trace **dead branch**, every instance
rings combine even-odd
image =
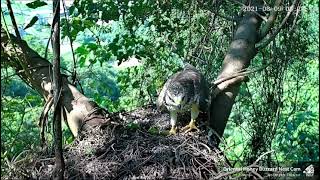
[[[281,30],[294,10],[297,4],[298,0],[295,0],[291,6],[290,7],[285,17],[282,21],[278,28],[274,31],[270,37],[262,42],[257,44],[256,47],[257,49],[261,49],[265,47],[271,42],[274,40],[277,35]]]
[[[278,12],[277,8],[278,10],[280,5],[282,1],[282,0],[276,0],[274,6],[271,11],[266,23],[261,29],[261,30],[259,34],[259,39],[263,39],[269,32],[273,26],[274,22],[277,17]]]

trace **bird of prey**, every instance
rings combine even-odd
[[[204,77],[200,73],[196,68],[191,65],[187,64],[182,71],[178,72],[168,79],[160,93],[157,100],[157,104],[158,108],[165,107],[170,113],[170,120],[171,128],[168,135],[175,135],[177,130],[176,124],[177,120],[177,112],[191,111],[191,120],[188,125],[181,129],[183,131],[188,132],[194,129],[199,130],[196,126],[195,123],[200,111],[207,111],[209,98],[209,93],[208,84]]]

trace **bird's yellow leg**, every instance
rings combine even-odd
[[[192,118],[188,125],[182,128],[181,131],[184,131],[184,133],[187,133],[195,129],[198,131],[200,130],[196,127],[195,122],[197,122],[193,119]]]
[[[168,135],[170,136],[171,135],[176,135],[176,131],[177,129],[176,125],[177,117],[177,112],[175,111],[171,111],[170,114],[170,120],[171,128]]]
[[[173,126],[172,126],[170,130],[168,135],[170,136],[171,135],[176,135],[176,133],[177,127]]]
[[[183,131],[186,133],[193,130],[194,129],[196,129],[198,131],[200,130],[196,127],[195,123],[200,111],[199,110],[197,105],[193,104],[191,110],[191,120],[188,125],[181,129]]]

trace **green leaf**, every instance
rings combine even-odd
[[[47,3],[43,1],[37,0],[30,3],[25,4],[30,8],[35,9],[42,6],[47,5]]]
[[[75,10],[75,6],[74,5],[70,7],[69,10],[69,14],[73,14],[74,10]]]
[[[126,127],[131,130],[135,130],[139,129],[139,124],[131,122],[132,123],[128,123]]]
[[[138,81],[134,81],[136,82],[133,82],[132,86],[133,88],[137,88],[140,87],[140,82]]]
[[[35,15],[25,27],[24,30],[26,30],[26,29],[31,27],[37,22],[39,18],[36,16]]]
[[[81,56],[79,60],[79,63],[80,67],[84,67],[86,59],[84,56]]]
[[[88,52],[85,47],[81,46],[77,48],[75,52],[78,54],[86,56],[88,53]]]
[[[94,43],[88,43],[87,45],[86,43],[86,48],[91,49],[89,50],[96,50],[98,47],[98,45]],[[91,51],[91,52],[92,52],[93,51]]]
[[[152,127],[148,129],[148,131],[151,135],[152,134],[156,135],[160,133],[159,129],[155,127]]]

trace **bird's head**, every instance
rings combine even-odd
[[[185,93],[178,91],[168,91],[166,94],[165,98],[165,102],[167,106],[168,106],[173,110],[180,110],[185,109],[185,107],[187,104]]]

